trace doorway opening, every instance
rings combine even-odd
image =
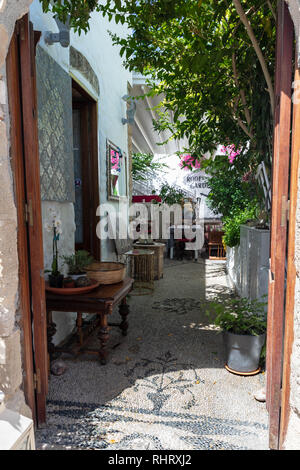
[[[100,260],[100,241],[96,234],[96,211],[100,203],[99,196],[98,165],[97,112],[97,102],[73,79],[72,85],[73,131],[74,176],[75,184],[75,205],[74,203],[76,229],[75,236],[75,250],[85,250],[91,253],[95,259]]]

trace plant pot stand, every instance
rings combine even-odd
[[[232,369],[226,364],[225,365],[225,369],[229,372],[236,375],[245,376],[252,376],[256,375],[261,372],[261,367],[259,367],[255,370],[250,372],[244,372],[236,371]]]

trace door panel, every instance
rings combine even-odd
[[[100,260],[100,241],[96,234],[96,212],[100,202],[99,199],[98,145],[97,134],[97,103],[73,80],[73,137],[74,159],[75,193],[76,249],[83,249],[89,251],[96,259]]]
[[[12,143],[11,150],[15,181],[15,189],[18,212],[18,243],[20,267],[19,276],[20,280],[22,317],[24,337],[25,385],[25,391],[28,402],[39,425],[46,421],[46,398],[48,386],[48,372],[46,318],[45,289],[44,278],[41,207],[37,126],[35,75],[35,44],[32,26],[28,20],[28,14],[17,22],[15,33],[13,37],[7,63],[11,115]],[[35,397],[36,411],[34,404],[33,382],[35,386]]]
[[[35,48],[33,31],[27,16],[21,20],[20,47],[20,58],[22,93],[23,119],[24,149],[26,191],[28,210],[28,227],[30,266],[31,289],[31,305],[33,317],[34,351],[37,384],[36,395],[38,424],[46,422],[46,397],[48,390],[47,329],[44,272],[42,228],[40,185],[40,171],[38,143],[37,111],[35,77]]]
[[[281,1],[278,5],[275,93],[276,97],[274,141],[272,168],[273,173],[272,188],[271,250],[269,292],[267,346],[267,406],[269,413],[270,448],[277,449],[279,445],[282,370],[284,310],[285,298],[285,281],[287,226],[289,179],[290,140],[291,109],[292,71],[293,43],[293,25],[286,2]]]
[[[22,110],[19,69],[19,39],[17,31],[19,30],[19,24],[17,24],[16,29],[11,41],[6,63],[7,69],[9,106],[12,132],[11,133],[11,158],[14,181],[18,223],[18,236],[17,240],[18,246],[19,274],[20,286],[20,312],[21,324],[23,331],[23,364],[25,373],[24,376],[24,390],[26,402],[32,411],[34,421],[36,417],[35,408],[35,400],[34,379],[32,325],[32,321],[30,299],[30,280],[29,276],[28,239],[27,226],[25,214],[26,195],[25,186],[25,178],[22,129],[23,129],[21,108]]]
[[[300,133],[300,104],[296,99],[293,103],[292,147],[291,152],[290,187],[290,202],[289,219],[288,242],[287,267],[287,285],[285,315],[285,332],[282,389],[281,417],[280,426],[280,448],[283,448],[284,443],[287,430],[290,412],[290,377],[291,369],[290,365],[294,335],[294,318],[295,296],[296,271],[295,262],[295,247],[296,225],[296,214],[298,191],[299,165]],[[295,70],[294,82],[299,84],[300,78],[300,70],[298,66],[298,56],[295,60],[296,65]]]

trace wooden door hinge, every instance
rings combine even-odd
[[[21,40],[22,41],[24,41],[25,37],[25,27],[23,19],[22,21],[21,19],[18,23],[18,33]]]
[[[282,196],[281,213],[281,227],[285,227],[289,219],[290,201],[286,199],[288,198],[286,196]]]
[[[33,213],[32,200],[30,200],[26,203],[25,204],[24,210],[25,214],[25,221],[31,226],[33,226]]]
[[[34,389],[38,392],[36,393],[41,393],[41,382],[40,371],[38,368],[35,374],[34,372]]]

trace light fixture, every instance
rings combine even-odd
[[[70,16],[68,16],[66,23],[62,23],[61,21],[56,18],[55,18],[59,31],[58,33],[54,33],[50,31],[46,31],[44,39],[47,45],[52,45],[55,43],[60,43],[62,47],[66,48],[69,47],[70,43],[70,26],[69,24],[70,20]]]
[[[125,95],[121,98],[130,105],[129,108],[127,110],[127,118],[122,118],[122,124],[133,124],[134,122],[134,118],[136,111],[136,103],[134,99],[129,95]]]

